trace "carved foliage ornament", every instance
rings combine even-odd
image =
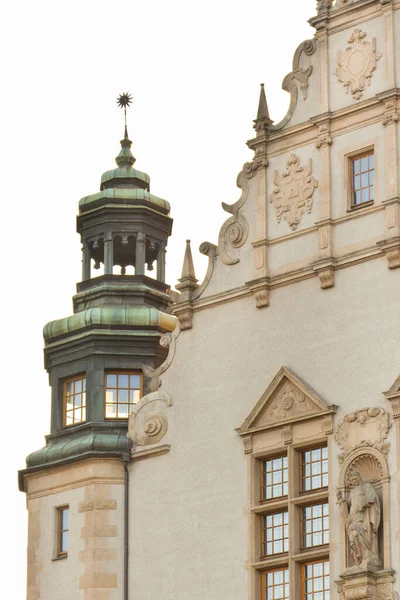
[[[278,224],[283,216],[287,221],[292,230],[296,229],[301,220],[302,215],[306,209],[309,214],[312,209],[314,189],[318,187],[318,183],[311,173],[311,158],[307,167],[300,166],[300,158],[293,154],[291,154],[287,163],[287,170],[280,175],[276,170],[273,178],[276,186],[269,201],[275,205]]]
[[[358,100],[362,97],[366,85],[370,85],[372,75],[376,68],[377,61],[381,58],[382,54],[376,50],[376,39],[374,36],[371,43],[365,40],[367,34],[359,29],[355,30],[348,40],[349,45],[344,52],[338,52],[337,59],[337,66],[335,70],[335,74],[346,89],[346,93],[351,93],[353,99]]]

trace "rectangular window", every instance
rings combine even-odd
[[[261,500],[263,501],[288,495],[288,460],[286,455],[274,458],[263,460],[261,464]]]
[[[328,450],[326,446],[311,449],[301,452],[301,490],[304,492],[314,490],[328,486]]]
[[[64,382],[64,425],[70,425],[82,422],[86,420],[86,376],[82,374],[82,376],[69,379]]]
[[[64,506],[57,509],[57,557],[62,557],[67,555],[69,542],[69,506]]]
[[[133,407],[139,400],[142,395],[142,374],[135,372],[114,372],[112,373],[107,373],[105,377],[105,417],[109,419],[128,419],[129,415],[132,411]]]
[[[280,569],[270,570],[264,573],[263,572],[262,591],[262,600],[289,600],[289,572],[288,568],[282,568]]]
[[[289,540],[288,529],[288,511],[269,514],[263,516],[262,539],[262,555],[266,556],[283,553],[288,551],[288,544]]]
[[[374,178],[375,174],[374,157],[374,152],[372,150],[351,158],[351,172],[352,192],[351,207],[353,208],[361,206],[366,203],[371,203],[374,199]]]
[[[301,511],[302,531],[302,548],[308,548],[329,543],[329,505],[327,501],[326,503],[302,507]]]
[[[326,561],[320,561],[303,565],[303,580],[304,600],[330,600],[330,588],[329,565],[329,561],[325,560]]]

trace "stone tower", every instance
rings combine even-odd
[[[170,303],[169,288],[165,282],[165,252],[172,225],[169,202],[150,194],[150,177],[136,169],[126,128],[115,169],[103,173],[99,192],[80,199],[77,228],[82,244],[82,280],[73,299],[73,315],[47,324],[44,329],[45,363],[52,391],[51,412],[51,430],[44,447],[28,456],[26,469],[19,473],[19,488],[27,493],[28,518],[28,600],[65,598],[66,587],[70,598],[112,600],[120,596],[126,570],[127,554],[124,550],[124,506],[128,496],[124,492],[128,476],[125,461],[129,459],[130,441],[127,436],[128,416],[147,388],[142,366],[157,368],[164,359],[167,351],[159,344],[160,336],[174,329],[176,318],[165,313]]]

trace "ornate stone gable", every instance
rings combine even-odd
[[[307,167],[300,166],[300,158],[293,154],[291,154],[287,163],[287,170],[280,175],[275,170],[274,179],[274,183],[277,187],[274,189],[269,201],[275,205],[278,224],[282,218],[286,219],[292,230],[295,230],[300,222],[303,214],[306,210],[309,214],[312,209],[314,189],[318,187],[318,183],[311,173],[311,158]]]
[[[239,434],[272,427],[317,416],[327,415],[326,431],[331,431],[331,413],[336,411],[336,407],[327,405],[308,385],[297,377],[286,367],[282,367],[247,418],[239,430]]]
[[[370,84],[372,75],[376,68],[376,64],[382,55],[376,48],[376,39],[374,36],[371,43],[365,40],[367,34],[360,29],[356,29],[347,41],[349,45],[344,52],[338,52],[337,59],[337,66],[335,70],[335,74],[346,89],[346,93],[351,93],[353,99],[357,100],[361,99],[366,86]]]

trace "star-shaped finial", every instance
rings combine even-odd
[[[120,108],[124,108],[125,112],[127,106],[128,108],[133,101],[133,97],[129,92],[125,92],[127,93],[120,94],[117,99],[117,103]]]

